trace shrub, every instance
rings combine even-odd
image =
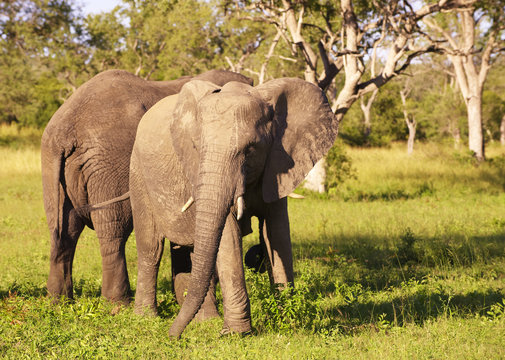
[[[251,300],[251,307],[252,317],[255,321],[254,327],[259,331],[286,333],[291,333],[298,329],[304,329],[312,331],[317,331],[321,326],[320,322],[323,311],[321,304],[322,294],[311,292],[303,276],[297,283],[296,288],[288,287],[283,289],[277,288],[272,288],[266,274],[262,274],[254,273],[251,269],[246,272],[247,281],[250,285],[248,289],[249,296]]]
[[[325,169],[326,171],[325,187],[330,194],[335,192],[338,186],[345,182],[345,180],[356,177],[355,170],[352,166],[351,158],[346,153],[343,143],[338,140],[329,151],[326,157]]]

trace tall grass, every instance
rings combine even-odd
[[[33,148],[23,148],[17,149],[7,148],[1,150],[2,164],[0,168],[0,177],[20,176],[29,175],[40,175],[41,164],[40,157],[40,150]]]
[[[0,157],[1,161],[0,172],[0,177],[7,178],[19,175],[23,176],[26,175],[40,174],[40,152],[39,148],[42,131],[38,129],[26,128],[21,128],[16,125],[12,125],[0,124]]]
[[[295,265],[295,289],[271,290],[267,275],[246,271],[255,336],[218,338],[222,320],[190,324],[181,341],[170,341],[167,337],[169,327],[178,310],[171,288],[170,258],[167,251],[162,261],[158,284],[159,319],[134,316],[132,306],[119,308],[100,298],[101,264],[98,242],[93,231],[86,229],[79,242],[74,263],[75,302],[52,305],[45,296],[49,262],[49,236],[43,212],[40,178],[39,151],[34,146],[0,147],[2,166],[0,173],[0,358],[134,358],[155,359],[190,358],[243,359],[424,358],[466,358],[497,359],[505,357],[505,198],[503,186],[503,150],[497,146],[488,150],[489,163],[476,166],[464,151],[456,152],[450,147],[421,144],[411,158],[406,155],[403,145],[397,144],[388,149],[346,149],[358,176],[340,185],[334,196],[309,195],[303,200],[289,199],[289,206]],[[127,245],[127,262],[133,289],[136,285],[136,257],[135,240],[133,234]],[[244,239],[244,249],[258,242],[259,236],[257,229]]]
[[[469,195],[477,193],[500,194],[505,190],[505,148],[494,145],[488,148],[488,161],[482,164],[477,164],[469,152],[463,149],[457,150],[451,147],[434,144],[419,144],[412,156],[407,155],[404,144],[393,144],[390,148],[368,149],[353,148],[348,150],[356,176],[348,180],[338,188],[336,195],[345,200],[355,200],[364,201],[405,199],[427,195],[434,195],[438,198],[450,198],[458,194]]]
[[[15,124],[0,124],[0,147],[20,148],[28,146],[31,147],[37,147],[40,145],[40,141],[42,134],[43,130],[35,128],[21,127]]]

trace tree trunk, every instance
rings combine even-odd
[[[368,139],[370,135],[371,131],[371,125],[370,114],[370,110],[368,110],[363,112],[364,116],[364,132],[363,134],[365,139]]]
[[[500,142],[502,146],[505,146],[505,114],[504,114],[501,120],[500,129]]]
[[[483,134],[482,123],[481,100],[481,96],[473,96],[468,99],[467,104],[468,123],[469,129],[469,149],[474,152],[475,156],[478,161],[482,161],[485,160],[485,155]]]
[[[325,157],[315,164],[313,168],[309,173],[305,179],[304,188],[320,193],[324,193],[325,189],[324,183],[326,175],[325,168]]]
[[[360,98],[360,106],[363,113],[364,119],[364,131],[363,135],[364,135],[365,142],[368,142],[368,138],[371,132],[371,107],[376,98],[378,93],[378,89],[375,89],[372,94],[366,102],[365,104],[365,100],[363,95]]]
[[[412,155],[414,148],[414,144],[416,132],[416,127],[417,123],[416,123],[415,119],[406,119],[406,122],[408,127],[409,133],[407,145],[407,151],[408,155]]]
[[[408,113],[406,99],[409,92],[411,91],[406,88],[400,90],[400,95],[403,107],[404,119],[407,125],[409,132],[408,140],[407,145],[407,152],[410,156],[413,152],[416,129],[417,124],[414,116],[410,117]]]

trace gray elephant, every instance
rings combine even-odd
[[[129,163],[138,124],[144,113],[160,99],[179,92],[182,86],[192,78],[188,76],[172,81],[146,81],[125,71],[111,70],[99,74],[81,86],[58,110],[51,119],[43,133],[41,147],[43,195],[46,214],[51,237],[50,269],[47,286],[49,294],[57,298],[62,295],[73,298],[72,263],[78,238],[85,225],[95,230],[99,239],[102,259],[102,295],[113,301],[129,301],[130,288],[125,258],[125,244],[133,226],[130,203],[127,195],[120,201],[102,210],[90,213],[84,210],[88,204],[99,203],[128,192],[129,182]],[[252,80],[239,74],[226,71],[214,70],[194,77],[222,85],[232,80],[252,84]]]
[[[323,93],[318,87],[299,79],[288,78],[271,81],[256,87],[233,81],[221,87],[208,82],[193,80],[184,85],[180,93],[161,100],[144,115],[139,125],[130,163],[130,195],[135,225],[138,257],[138,271],[135,309],[137,313],[156,312],[156,281],[165,238],[171,242],[172,248],[194,247],[191,262],[191,277],[187,284],[175,285],[180,288],[187,287],[187,292],[180,311],[170,330],[170,335],[178,337],[199,310],[208,295],[216,267],[223,294],[224,324],[223,331],[244,333],[251,330],[250,306],[245,284],[242,256],[241,236],[250,232],[250,218],[255,215],[262,219],[264,241],[270,258],[272,282],[286,284],[293,281],[293,268],[286,196],[301,182],[312,167],[330,148],[337,134],[338,124]]]

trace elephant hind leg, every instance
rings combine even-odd
[[[85,225],[83,221],[74,210],[69,198],[64,195],[64,192],[61,188],[60,193],[59,205],[60,212],[58,222],[59,231],[50,228],[51,236],[50,265],[49,275],[47,285],[49,295],[55,297],[55,302],[62,296],[72,299],[73,295],[72,266],[73,260],[78,239]]]
[[[178,304],[182,306],[191,278],[191,262],[192,248],[187,246],[181,246],[170,243],[172,266],[172,280],[173,288]],[[212,318],[219,317],[216,298],[216,278],[213,277],[204,302],[195,317],[195,320],[202,321]]]
[[[133,229],[130,204],[113,204],[110,208],[95,211],[91,214],[94,227],[100,242],[100,249],[102,260],[102,296],[113,302],[129,303],[131,294],[128,274],[126,262],[125,245],[128,238]]]
[[[292,251],[287,204],[287,198],[283,198],[268,205],[263,226],[260,230],[262,232],[266,253],[269,258],[269,265],[268,269],[271,283],[277,286],[285,287],[294,284],[294,277]]]

